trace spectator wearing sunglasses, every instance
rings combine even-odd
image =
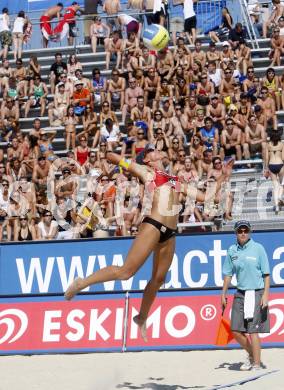
[[[20,216],[19,219],[19,223],[17,235],[18,235],[18,241],[33,241],[37,239],[37,236],[35,227],[31,224],[30,224],[27,216]]]
[[[270,276],[269,261],[264,247],[251,238],[251,225],[249,221],[241,220],[236,222],[234,226],[237,242],[229,247],[223,267],[224,280],[221,298],[221,306],[224,311],[227,305],[227,300],[226,295],[231,282],[232,276],[236,274],[237,284],[237,290],[234,296],[231,317],[231,329],[235,339],[246,352],[246,361],[241,365],[240,370],[245,371],[253,370],[258,372],[262,369],[261,362],[261,347],[259,333],[270,333],[268,304],[269,298]]]
[[[45,210],[42,215],[42,220],[38,223],[37,227],[38,231],[38,238],[42,240],[49,240],[56,239],[56,237],[58,233],[58,224],[55,220],[51,219],[53,218],[51,211],[47,210]]]

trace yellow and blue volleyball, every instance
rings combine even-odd
[[[169,34],[168,32],[163,26],[155,24],[151,24],[146,27],[143,33],[143,44],[151,50],[155,50],[158,51],[163,49],[168,45],[169,39]]]

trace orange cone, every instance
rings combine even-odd
[[[227,320],[222,316],[218,327],[216,340],[215,345],[220,346],[227,345],[234,337],[231,330],[230,326],[230,322]]]

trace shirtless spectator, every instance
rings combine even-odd
[[[50,70],[50,75],[51,93],[54,94],[55,92],[55,85],[59,82],[59,78],[61,74],[65,72],[67,73],[67,64],[63,61],[62,60],[62,54],[60,53],[56,53],[55,56],[55,62],[51,65]]]
[[[134,122],[139,121],[143,121],[149,124],[151,119],[151,111],[149,107],[144,104],[144,99],[143,94],[142,96],[138,96],[137,101],[137,106],[136,106],[132,108],[130,117]]]
[[[249,159],[257,153],[261,153],[263,161],[265,161],[266,150],[267,144],[267,137],[266,132],[263,126],[258,123],[255,115],[250,116],[248,125],[245,130],[245,143],[243,146],[245,159]]]
[[[208,172],[208,179],[215,179],[215,181],[221,183],[225,183],[229,181],[232,173],[232,169],[234,162],[233,158],[226,162],[222,162],[221,157],[217,156],[212,159],[212,168]],[[221,186],[220,190],[216,194],[215,201],[216,199],[219,203],[221,202],[225,212],[224,215],[225,220],[229,221],[233,219],[231,214],[232,210],[233,200],[232,191],[231,193],[230,188],[226,189]],[[223,200],[223,194],[224,196],[223,190],[226,190],[225,194],[226,198]]]
[[[176,175],[178,175],[180,171],[184,170],[185,166],[186,153],[185,153],[184,149],[180,149],[178,153],[178,159],[174,165],[171,171],[171,174]]]
[[[159,108],[165,100],[169,100],[171,105],[173,102],[174,93],[173,88],[174,88],[172,84],[169,83],[167,79],[162,79],[156,91],[155,102],[155,109]]]
[[[193,64],[193,62],[198,62],[201,64],[202,68],[204,68],[206,63],[206,54],[204,50],[202,49],[202,45],[201,41],[197,40],[196,40],[195,44],[195,48],[191,54],[191,58],[192,60],[191,67]]]
[[[119,27],[119,25],[117,21],[116,17],[119,11],[121,11],[121,7],[120,0],[105,0],[103,7],[103,11],[109,16],[112,16],[113,14],[113,17],[109,17],[108,16],[107,21],[110,26],[112,30],[120,28]]]
[[[277,24],[280,17],[283,16],[284,11],[284,7],[281,3],[281,0],[272,0],[273,8],[274,8],[270,16],[263,24],[263,38],[267,38],[267,36],[268,30],[273,29]]]
[[[40,17],[40,26],[43,37],[43,48],[47,48],[48,43],[49,39],[53,37],[53,31],[51,25],[51,20],[55,18],[59,18],[57,19],[60,20],[60,14],[63,9],[63,4],[61,3],[57,3],[57,5],[51,7],[46,10],[44,14]]]
[[[28,84],[26,79],[27,75],[27,71],[25,67],[24,68],[22,59],[17,59],[16,62],[16,68],[13,72],[13,76],[16,80],[17,83],[17,87],[21,96],[27,96],[28,94]]]
[[[271,50],[269,54],[269,58],[273,60],[272,61],[270,65],[270,67],[279,66],[281,65],[281,57],[283,54],[284,49],[283,48],[284,44],[284,40],[283,36],[280,36],[280,29],[281,28],[278,27],[274,28],[271,40]]]
[[[218,153],[219,143],[219,133],[217,128],[213,126],[213,121],[211,117],[206,117],[204,121],[205,124],[203,128],[201,128],[200,132],[201,138],[206,148],[209,149],[213,151],[213,155],[215,155]]]
[[[206,53],[207,64],[211,62],[214,62],[216,65],[219,64],[220,60],[220,52],[216,50],[216,43],[212,41],[209,44],[209,49]]]
[[[158,74],[164,79],[169,80],[170,80],[173,74],[174,65],[174,61],[173,56],[170,50],[166,48],[162,50],[161,50],[157,53],[156,66]]]
[[[9,78],[13,76],[13,70],[10,66],[9,62],[5,57],[2,61],[2,64],[0,68],[0,91],[3,93],[6,88],[7,91],[8,87],[8,82]]]
[[[70,199],[71,200],[75,200],[77,187],[78,185],[75,179],[72,174],[70,167],[66,166],[62,168],[62,177],[57,183],[55,189],[55,195],[58,197],[62,197],[66,200]]]
[[[106,38],[105,41],[106,61],[106,70],[110,69],[109,68],[110,62],[113,56],[116,57],[116,69],[117,67],[118,69],[121,64],[122,59],[123,41],[121,37],[121,33],[119,31],[115,31],[111,34],[110,38]]]
[[[62,124],[63,119],[66,115],[67,107],[69,106],[70,102],[70,98],[69,94],[65,91],[65,87],[63,82],[58,83],[58,91],[54,96],[54,101],[53,103],[48,110],[48,114],[49,118],[50,126],[61,126]]]
[[[154,55],[150,53],[150,52],[148,48],[143,46],[142,51],[142,53],[139,57],[139,67],[141,67],[145,73],[146,72],[148,71],[148,77],[149,75],[150,70],[154,69],[155,71],[155,67],[156,59]]]
[[[226,113],[224,104],[219,101],[219,97],[217,94],[213,94],[210,98],[210,102],[208,106],[206,108],[206,116],[208,116],[212,118],[214,126],[218,128],[221,131],[223,129]]]
[[[267,120],[267,124],[273,128],[273,129],[277,129],[277,122],[276,111],[275,102],[273,98],[269,96],[269,91],[267,87],[263,86],[262,85],[261,91],[261,95],[259,99],[257,100],[257,104],[263,109],[263,113]]]
[[[10,161],[14,159],[16,159],[20,161],[23,159],[23,149],[22,144],[18,141],[17,137],[13,138],[11,143],[7,150],[7,157],[8,161]]]
[[[18,122],[20,115],[19,107],[17,103],[11,98],[7,98],[6,100],[3,100],[1,107],[1,118],[3,122],[6,127],[11,127],[12,123],[14,122]]]
[[[174,107],[174,114],[172,118],[170,119],[169,124],[169,128],[167,133],[167,137],[171,137],[173,136],[181,140],[181,142],[185,140],[184,139],[185,133],[188,127],[188,125],[187,116],[183,113],[182,109],[181,104],[177,103]]]
[[[36,187],[36,191],[46,191],[47,187],[47,180],[49,172],[50,166],[50,162],[46,160],[45,156],[40,156],[37,162],[34,167],[32,178],[32,180]]]
[[[198,160],[198,176],[199,176],[201,180],[203,176],[207,176],[209,171],[212,167],[213,166],[212,162],[213,156],[212,150],[206,149],[203,153],[203,158],[200,160]]]
[[[235,81],[233,77],[233,73],[230,69],[226,68],[224,72],[224,77],[221,82],[220,89],[220,93],[223,99],[226,106],[230,106],[229,105],[234,102],[235,90]]]
[[[231,118],[227,118],[225,122],[225,127],[222,132],[221,135],[221,143],[222,147],[220,153],[221,156],[226,157],[236,157],[238,161],[242,159],[241,140],[241,131],[239,127],[235,126],[234,122]]]
[[[124,124],[125,122],[127,114],[128,113],[130,113],[133,108],[137,105],[137,100],[139,96],[143,96],[143,92],[142,88],[137,86],[135,78],[131,78],[129,81],[129,87],[126,89],[125,94],[125,103],[122,110],[122,120]]]
[[[114,68],[111,74],[111,78],[108,82],[107,87],[107,98],[110,107],[113,103],[115,105],[119,105],[120,109],[122,110],[124,103],[125,99],[125,95],[126,83],[124,78],[120,76],[118,69]]]
[[[148,71],[147,75],[145,78],[144,97],[144,102],[149,105],[152,101],[154,105],[154,100],[156,96],[156,91],[160,83],[160,77],[157,73],[154,67],[150,67]]]

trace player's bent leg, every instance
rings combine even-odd
[[[65,298],[68,300],[72,299],[78,292],[93,284],[95,284],[113,280],[126,280],[133,276],[144,263],[157,244],[160,238],[160,233],[154,226],[147,224],[142,224],[139,233],[135,239],[130,249],[123,266],[108,266],[92,274],[84,279],[79,278],[74,281],[65,292]]]

